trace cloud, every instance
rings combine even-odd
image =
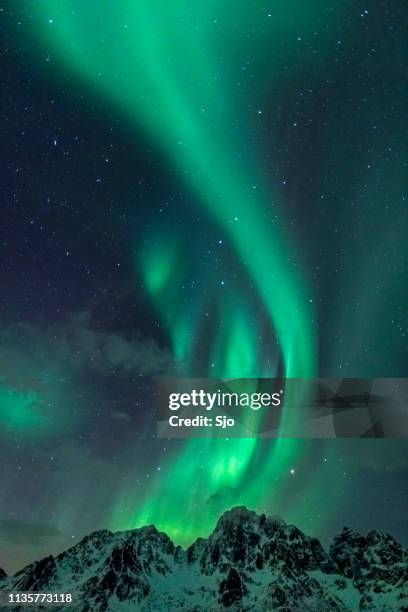
[[[47,327],[39,325],[20,323],[1,329],[0,334],[2,347],[0,351],[0,378],[10,387],[43,391],[44,383],[39,376],[27,372],[46,368],[51,364],[53,369],[59,366],[64,371],[70,367],[76,371],[86,369],[96,370],[103,374],[120,373],[127,375],[142,374],[148,376],[162,375],[174,368],[169,348],[160,345],[152,338],[127,337],[114,331],[101,330],[94,327],[91,311],[81,311],[69,317],[64,323]]]
[[[91,313],[86,310],[71,317],[67,322],[64,328],[59,330],[58,334],[60,341],[63,345],[67,356],[77,367],[86,367],[108,372],[119,370],[127,374],[141,374],[152,376],[162,374],[172,366],[171,356],[167,347],[161,347],[154,339],[129,338],[115,332],[103,331],[93,328]]]
[[[30,522],[14,519],[4,519],[0,521],[0,539],[4,545],[12,544],[18,546],[30,546],[30,547],[42,545],[45,539],[48,543],[49,541],[58,542],[62,537],[62,533],[53,525],[44,523]]]
[[[225,508],[231,505],[236,497],[236,491],[234,488],[227,486],[221,488],[216,492],[209,497],[206,502],[208,506],[217,512],[221,508]]]
[[[375,471],[388,472],[396,472],[408,468],[408,452],[406,440],[398,439],[366,439],[344,440],[339,439],[335,441],[336,449],[344,458],[347,461],[355,466]]]
[[[0,521],[0,540],[2,544],[0,551],[0,567],[9,574],[12,574],[19,570],[26,565],[47,555],[57,553],[64,549],[68,543],[63,534],[53,525],[45,523],[35,522],[31,522],[15,519],[4,519]]]

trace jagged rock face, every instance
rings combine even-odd
[[[72,592],[76,602],[75,610],[94,612],[105,611],[118,612],[151,611],[160,609],[199,612],[211,610],[265,610],[313,612],[317,611],[336,612],[356,610],[408,611],[407,576],[407,552],[390,536],[373,530],[366,537],[345,528],[335,538],[327,554],[317,539],[308,537],[298,529],[279,520],[260,515],[243,508],[235,508],[224,514],[208,539],[200,538],[185,551],[175,546],[167,536],[150,527],[115,534],[106,530],[93,533],[75,546],[54,558],[49,557],[28,566],[14,576],[8,578],[0,571],[1,589]]]
[[[334,539],[333,543],[330,548],[330,555],[345,576],[358,578],[362,576],[366,576],[368,571],[375,573],[376,568],[394,567],[402,563],[404,559],[404,552],[401,545],[396,542],[389,534],[385,534],[377,531],[372,531],[365,537],[345,527]]]
[[[235,568],[230,568],[228,572],[227,578],[221,581],[219,590],[221,595],[219,599],[220,603],[225,607],[230,607],[235,603],[241,601],[244,595],[245,590],[239,574]]]
[[[314,570],[323,568],[334,569],[333,565],[317,539],[307,537],[297,528],[249,511],[244,508],[237,508],[232,511],[225,513],[219,521],[214,531],[208,539],[205,545],[200,541],[200,552],[195,550],[196,543],[188,551],[192,558],[199,559],[202,573],[211,575],[217,570],[224,573],[230,566],[250,572],[270,568],[282,561],[289,567],[307,570]]]
[[[281,572],[277,573],[269,585],[262,603],[265,610],[278,610],[288,612],[295,610],[310,612],[322,611],[329,612],[337,612],[344,611],[349,609],[339,600],[329,592],[325,590],[317,578],[311,576],[304,572],[296,574],[284,567]],[[295,601],[298,608],[293,608]]]
[[[15,590],[24,591],[43,591],[53,580],[56,574],[57,568],[54,558],[50,556],[40,561],[36,562],[20,572],[16,576],[17,580],[15,584]]]
[[[406,608],[400,608],[408,611],[408,593],[407,552],[388,534],[376,531],[371,531],[364,537],[348,528],[344,528],[334,539],[330,549],[330,556],[344,576],[352,579],[354,584],[363,594],[360,604],[362,610],[372,610],[376,599],[385,598],[400,590],[400,602],[406,601]]]
[[[0,570],[0,581],[7,577],[7,575],[1,567]]]

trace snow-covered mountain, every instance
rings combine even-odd
[[[174,611],[205,612],[227,609],[233,611],[335,612],[356,610],[400,612],[408,610],[407,552],[389,535],[374,530],[365,537],[345,527],[335,538],[329,550],[325,551],[318,540],[307,536],[295,527],[279,520],[238,507],[223,514],[213,532],[207,539],[200,538],[186,550],[174,545],[167,535],[159,532],[152,526],[116,533],[105,530],[92,533],[72,548],[55,557],[51,556],[28,566],[13,576],[7,577],[0,572],[0,589],[70,592],[74,595],[75,605],[69,609],[80,612],[99,612]]]

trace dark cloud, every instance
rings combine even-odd
[[[208,498],[206,503],[212,508],[218,511],[218,509],[229,505],[236,497],[236,493],[234,488],[226,486],[220,489],[215,493]]]
[[[15,519],[4,519],[0,521],[0,567],[9,574],[14,573],[19,570],[25,565],[50,554],[55,554],[61,551],[68,543],[68,541],[55,525],[38,522],[31,522]]]
[[[125,337],[118,333],[94,329],[92,325],[92,314],[87,310],[74,315],[67,321],[66,326],[58,331],[59,340],[63,345],[68,358],[78,367],[87,367],[97,369],[101,371],[122,370],[125,374],[138,373],[152,376],[165,372],[171,365],[170,353],[166,347],[161,347],[151,338],[146,339]]]
[[[163,374],[173,366],[169,348],[161,346],[152,338],[144,338],[126,337],[118,333],[93,328],[91,311],[81,311],[70,316],[64,324],[47,327],[30,324],[16,324],[1,331],[2,347],[0,354],[0,375],[12,386],[16,384],[20,387],[37,386],[41,385],[39,380],[28,381],[26,376],[22,376],[21,370],[14,364],[29,355],[39,363],[54,362],[77,369],[87,368],[106,373],[117,371],[127,374],[140,374],[151,376]]]
[[[58,528],[50,524],[31,522],[14,519],[4,519],[0,521],[0,538],[4,545],[10,544],[20,546],[39,546],[44,540],[57,542],[61,539],[62,534]]]
[[[394,439],[370,439],[340,440],[336,440],[336,447],[345,460],[357,467],[374,471],[389,472],[396,472],[407,468],[408,464],[408,448],[406,440]]]

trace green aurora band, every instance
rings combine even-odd
[[[295,244],[285,223],[282,202],[265,175],[257,138],[257,111],[274,88],[278,89],[282,71],[291,71],[295,83],[305,69],[292,62],[293,46],[281,44],[285,37],[312,37],[316,21],[324,6],[320,0],[282,0],[254,3],[208,0],[191,3],[184,0],[122,0],[93,3],[82,0],[27,0],[37,45],[70,69],[92,90],[110,99],[139,130],[143,130],[184,181],[195,205],[217,234],[223,237],[248,283],[226,281],[226,288],[215,285],[211,276],[197,279],[191,300],[186,300],[181,286],[196,276],[187,227],[158,226],[135,251],[136,267],[166,328],[180,376],[246,377],[275,376],[278,372],[287,377],[313,377],[316,373],[315,342],[311,294],[301,270]],[[221,510],[240,502],[258,508],[284,493],[279,479],[309,448],[310,443],[284,439],[266,444],[253,439],[203,440],[183,442],[142,493],[137,486],[126,485],[114,501],[111,519],[112,529],[125,529],[152,522],[182,544],[209,531]],[[319,481],[308,487],[309,500],[323,495],[324,483]],[[335,25],[342,3],[336,0],[327,21]],[[203,324],[205,313],[211,312],[211,335],[204,350],[207,329]],[[258,326],[258,311],[266,312],[268,330]],[[262,351],[265,337],[272,339],[266,356]],[[274,223],[268,213],[272,205],[277,210]],[[330,34],[330,28],[321,37],[322,48]],[[181,508],[185,522],[180,527]]]

